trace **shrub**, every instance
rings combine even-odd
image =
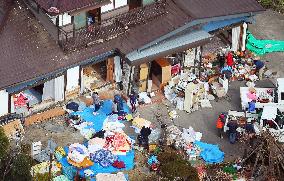
[[[31,157],[28,155],[24,154],[20,154],[18,155],[17,155],[13,162],[11,171],[11,175],[13,178],[13,180],[30,181],[32,179],[31,176],[30,172],[33,161]]]
[[[259,3],[264,7],[270,9],[272,9],[278,12],[283,13],[284,13],[284,0],[258,0]]]
[[[4,132],[4,130],[1,126],[0,129],[0,162],[7,156],[9,148],[9,141],[7,137]]]
[[[183,157],[173,150],[168,149],[158,155],[158,159],[160,162],[160,168],[161,176],[167,180],[171,180],[171,181],[175,180],[194,181],[199,181],[199,179],[197,171],[194,167],[192,167],[188,161],[183,159]]]

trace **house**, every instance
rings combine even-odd
[[[207,43],[215,36],[219,36],[226,40],[232,40],[232,49],[238,50],[244,47],[245,38],[246,22],[252,22],[254,15],[265,10],[254,0],[0,0],[0,78],[0,116],[10,113],[23,111],[21,105],[25,107],[28,99],[31,106],[62,101],[76,95],[105,86],[112,82],[117,82],[126,93],[133,87],[134,75],[139,74],[140,90],[144,91],[149,86],[147,80],[152,79],[154,83],[162,84],[168,80],[171,73],[169,69],[171,65],[165,60],[165,56],[185,51],[190,48],[201,47],[197,49],[202,55],[202,46]],[[152,76],[148,73],[155,69]]]

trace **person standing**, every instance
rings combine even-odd
[[[223,68],[225,64],[225,59],[224,54],[223,56],[220,52],[217,56],[217,58],[219,62],[220,68]]]
[[[254,60],[254,64],[256,67],[256,71],[257,69],[259,79],[262,80],[263,79],[263,75],[265,66],[263,62],[257,59],[258,60]]]
[[[234,144],[236,142],[237,130],[238,126],[236,121],[231,120],[228,124],[227,127],[228,125],[229,131],[229,139],[231,144]]]
[[[117,109],[118,115],[120,115],[124,114],[123,101],[123,100],[119,94],[116,94],[114,97],[114,103],[117,104]]]
[[[92,95],[93,101],[95,108],[95,112],[96,112],[100,109],[101,103],[100,105],[101,101],[97,92],[94,92]]]
[[[225,115],[220,115],[218,118],[216,123],[216,127],[218,131],[218,135],[222,140],[223,136],[223,132],[222,134],[223,130],[224,124],[222,120],[222,117],[220,117]]]
[[[130,95],[130,101],[131,107],[133,114],[136,110],[136,108],[137,98],[134,92],[132,91]]]
[[[232,67],[234,63],[233,56],[233,54],[230,50],[227,55],[226,60],[227,66],[228,66]]]

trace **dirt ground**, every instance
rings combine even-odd
[[[47,142],[50,138],[51,139],[56,142],[57,146],[65,146],[69,144],[76,143],[82,143],[84,139],[80,132],[75,130],[75,129],[68,126],[65,122],[64,118],[57,118],[55,119],[40,123],[31,125],[24,128],[25,130],[24,138],[23,139],[23,143],[31,145],[30,144],[33,142],[41,141],[44,146],[47,146]]]

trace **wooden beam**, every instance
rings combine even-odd
[[[201,77],[201,70],[202,58],[203,50],[203,46],[200,46],[200,54],[199,67],[199,80]]]

